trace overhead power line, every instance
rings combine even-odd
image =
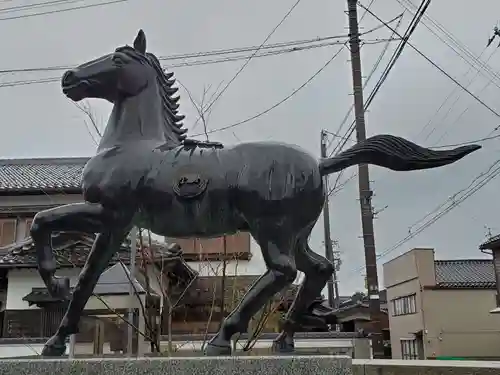
[[[205,112],[209,112],[213,106],[221,97],[227,90],[230,86],[244,70],[252,59],[260,50],[274,34],[277,30],[285,21],[299,4],[302,0],[297,0],[287,12],[280,21],[271,31],[260,45],[255,51],[245,62],[235,74],[208,105],[204,110]],[[199,115],[193,126],[195,126],[201,118]]]
[[[388,47],[388,42],[383,49],[383,50],[368,76],[363,87],[364,88],[375,72],[384,54]],[[327,193],[327,200],[335,191],[335,195],[338,191],[337,188],[344,171],[340,171],[337,175],[336,180],[333,187]],[[345,118],[338,129],[337,133],[340,133],[342,127],[345,122],[354,108],[352,104]],[[393,22],[394,20],[398,19],[398,22],[396,26],[396,30],[398,28],[401,22],[403,13],[399,18],[397,17],[393,20],[389,21],[389,23]],[[359,19],[359,23],[361,23],[367,14],[367,11],[365,10]],[[375,0],[371,0],[367,7],[368,10],[374,5]],[[326,151],[330,147],[332,142],[336,138],[333,138],[326,147]],[[347,43],[342,47],[342,49],[346,47]],[[325,178],[329,181],[329,175]],[[356,171],[353,177],[357,175]],[[381,28],[384,25],[380,25]],[[325,132],[333,134],[327,131]],[[350,180],[348,180],[344,183],[346,183]],[[392,33],[391,37],[394,35]]]
[[[224,130],[229,129],[242,124],[250,121],[261,116],[280,105],[280,104],[284,102],[294,95],[296,91],[290,95],[266,110],[259,113],[251,118],[241,121],[237,123],[220,128],[219,128],[207,133],[218,132]],[[255,57],[255,53],[248,58],[248,59],[221,91],[207,107],[204,111],[210,111],[211,108],[215,103],[245,68],[247,66],[251,59]],[[265,47],[265,44],[274,33],[279,27],[286,19],[300,2],[302,0],[298,0],[290,9],[283,18],[278,24],[271,32],[261,44],[258,48],[256,52]],[[385,25],[379,25],[363,33],[360,33],[359,36],[368,34],[377,30],[383,27]],[[199,115],[197,119],[192,126],[194,128],[197,124],[201,118]],[[348,42],[345,42],[343,47],[338,52],[339,54]],[[375,0],[371,0],[369,7],[371,6]],[[362,15],[361,19],[363,19],[366,13]],[[307,81],[304,86],[308,84]],[[298,89],[300,90],[303,86]]]
[[[334,41],[299,47],[282,48],[272,51],[267,51],[259,53],[255,58],[275,56],[283,54],[292,53],[336,45],[344,44],[346,42]],[[232,57],[225,57],[217,59],[202,60],[168,65],[163,67],[167,69],[191,67],[193,66],[208,65],[242,60],[248,58],[247,56],[234,56]],[[0,88],[12,87],[35,84],[42,84],[60,82],[60,77],[48,77],[46,78],[41,78],[17,80],[13,80],[0,83]],[[34,68],[19,69],[15,72],[54,70],[62,70],[71,69],[71,67],[60,67]],[[369,40],[363,42],[366,44],[374,44],[387,42],[386,38],[377,40]],[[0,70],[0,74],[5,73],[12,73],[12,70]]]
[[[284,98],[279,101],[271,106],[260,112],[250,117],[240,121],[208,131],[207,134],[215,133],[231,129],[249,122],[254,120],[270,112],[288,100],[305,87],[328,66],[340,53],[344,48],[348,41],[345,41],[340,49],[317,71],[310,77],[300,86]],[[379,29],[385,25],[379,25],[361,34],[366,35]],[[202,136],[206,133],[198,133],[190,136],[194,137]],[[388,22],[391,22],[395,21],[399,18],[397,17],[392,20]],[[386,39],[382,41],[388,41]]]
[[[384,46],[382,50],[363,84],[363,90],[367,86],[380,64],[388,49],[390,42],[388,41]],[[354,104],[352,104],[340,124],[339,127],[335,133],[336,135],[340,134],[343,127],[347,121],[354,108]],[[387,23],[390,23],[396,20],[398,21],[395,27],[396,31],[400,27],[401,23],[404,13],[402,13]],[[328,144],[326,148],[329,149],[331,145],[335,138],[332,139]],[[392,33],[390,38],[394,38],[394,33]]]
[[[246,46],[244,47],[230,48],[196,52],[163,56],[158,56],[159,61],[173,61],[204,57],[229,55],[242,52],[252,52],[259,48],[258,46]],[[348,38],[347,34],[343,35],[329,36],[306,39],[281,42],[269,44],[261,48],[261,50],[289,47],[294,47],[303,48],[300,46],[313,48],[316,46],[324,46],[320,42],[340,40]],[[24,68],[4,69],[0,69],[0,74],[7,73],[39,72],[48,71],[64,71],[76,67],[77,63],[72,65],[61,65],[42,67]],[[175,67],[175,63],[174,65],[168,65],[167,68]],[[248,58],[248,56],[239,56],[239,58]],[[191,62],[189,62],[184,65],[190,66]],[[184,66],[183,64],[179,63],[178,66]]]
[[[499,138],[500,135],[492,136],[492,134],[500,129],[500,125],[492,130],[486,137],[481,138],[460,143],[450,144],[444,145],[434,146],[434,148],[442,148],[457,147],[474,143],[478,143]],[[337,151],[337,154],[345,146],[347,142],[352,141],[350,138],[354,131],[354,121],[344,135],[341,135],[339,130],[337,133],[330,133],[341,140],[337,146],[330,154],[330,156]],[[365,105],[365,110],[367,109],[376,93],[375,88],[370,95]],[[410,36],[406,33],[401,39],[400,45],[402,45],[404,40]],[[416,12],[414,16],[414,20],[416,20],[419,13],[420,12]],[[336,183],[340,180],[341,175],[339,172]],[[392,55],[397,57],[397,51]],[[337,191],[334,189],[332,189],[332,193]],[[410,30],[413,20],[408,29]],[[421,4],[419,10],[423,9]]]
[[[354,105],[351,105],[350,109],[349,109],[341,123],[336,133],[327,132],[334,136],[327,146],[327,150],[336,138],[340,138],[338,145],[340,145],[342,141],[346,142],[350,139],[339,135],[342,128],[348,119],[354,108]],[[389,43],[387,42],[376,61],[363,85],[363,90],[369,82],[373,76],[376,71],[389,47]],[[346,170],[341,170],[337,175],[334,183],[327,195],[329,197],[333,195],[338,193],[341,189],[339,185],[340,181],[342,177]],[[394,19],[398,19],[398,22],[395,27],[396,31],[398,29],[402,21],[403,13]],[[343,188],[352,178],[356,177],[357,173],[356,171],[352,176],[342,184]],[[353,132],[354,130],[355,121],[351,125]],[[391,33],[391,37],[393,37],[395,33]],[[376,88],[378,85],[378,81],[375,86]],[[389,23],[393,22],[392,19]],[[332,152],[330,156],[334,153]]]
[[[449,144],[445,145],[433,146],[431,147],[436,149],[443,148],[458,147],[471,144],[479,143],[491,140],[500,138],[500,134],[493,136],[492,134],[496,132],[500,129],[500,125],[498,125],[486,136],[482,138],[467,141],[459,143]]]
[[[106,1],[93,4],[90,4],[72,7],[40,12],[27,14],[4,17],[0,17],[0,21],[14,20],[19,19],[35,17],[39,16],[59,13],[72,11],[81,10],[89,8],[98,7],[125,2],[129,0],[109,0],[111,1]],[[72,3],[77,2],[76,0],[68,0]]]
[[[471,105],[468,105],[459,115],[450,125],[450,127],[453,127],[469,109]],[[497,138],[497,136],[493,137],[489,136],[499,129],[499,126],[496,126],[486,137],[482,138],[479,139],[478,142],[484,141]],[[445,138],[449,132],[450,129],[448,129],[436,140],[435,144],[438,144],[441,140]],[[484,91],[491,83],[491,81],[488,81],[478,92],[478,94]],[[436,147],[435,145],[432,147]]]
[[[466,63],[474,67],[474,69],[481,71],[481,75],[493,80],[495,85],[500,88],[499,83],[494,80],[500,81],[500,77],[489,65],[478,58],[474,54],[468,47],[461,42],[448,30],[444,26],[427,14],[422,22],[423,25],[435,36],[449,48]],[[414,8],[416,7],[411,0],[395,0],[404,8],[411,12],[412,12],[407,6]],[[427,21],[441,33],[444,35],[444,38],[440,35],[427,24]],[[448,41],[444,39],[448,39]]]
[[[466,189],[463,189],[452,196],[439,206],[432,212],[438,212],[418,227],[416,231],[410,231],[408,235],[384,251],[378,254],[377,260],[393,252],[413,238],[424,231],[440,219],[473,195],[485,186],[500,174],[500,160],[497,160],[484,172],[477,176]],[[413,225],[415,225],[421,222],[427,217],[429,217],[431,213],[429,213]],[[359,267],[353,270],[349,273],[359,272],[363,267]],[[458,198],[455,197],[462,192],[464,193]],[[480,181],[480,177],[484,177]]]
[[[479,103],[497,117],[500,117],[500,114],[498,113],[492,108],[488,105],[476,95],[469,90],[454,78],[429,57],[422,52],[412,44],[408,42],[407,44],[416,52],[437,69],[444,75],[457,85],[463,90],[467,93]],[[383,22],[379,17],[370,10],[368,11],[371,15],[380,22]],[[365,6],[358,2],[359,6],[365,9]],[[390,30],[394,30],[390,25],[386,25]],[[399,38],[401,35],[395,31],[395,33]]]
[[[318,70],[296,89],[294,90],[287,96],[266,109],[250,117],[232,124],[208,131],[207,133],[210,134],[219,132],[234,128],[254,120],[268,113],[288,100],[309,84],[315,78],[339,55],[342,50],[342,47]],[[199,133],[191,136],[193,137],[205,135],[205,133]]]
[[[460,90],[459,86],[454,86],[452,90],[447,96],[431,117],[426,124],[420,131],[417,135],[417,137],[421,135],[434,121],[438,116],[438,115],[441,110],[452,96]],[[459,94],[449,108],[445,115],[441,120],[442,122],[449,115],[457,102],[460,98],[460,91]],[[469,88],[479,75],[480,71],[478,69],[475,75],[470,79],[466,87]],[[434,125],[424,140],[428,140],[433,133],[434,133],[438,126],[439,125]],[[472,71],[473,67],[469,67],[468,71],[463,75],[463,78],[466,78],[468,74]],[[487,62],[495,55],[493,52],[486,61]],[[486,47],[480,54],[479,59],[483,55],[486,50]],[[493,81],[489,80],[490,84]]]
[[[407,44],[409,39],[415,30],[421,19],[421,17],[426,10],[431,0],[423,0],[419,9],[408,26],[403,37],[397,31],[397,30],[389,26],[388,27],[394,35],[398,35],[401,39],[400,43],[394,52],[379,79],[370,93],[364,105],[364,112],[368,109],[370,105],[373,101],[376,95],[387,78],[390,72]],[[332,152],[331,151],[330,156],[336,152],[339,153],[346,144],[355,130],[355,121],[354,119],[343,137],[343,141],[339,142]],[[369,8],[363,6],[367,13],[373,14]],[[389,25],[389,23],[384,21],[377,17],[380,22],[385,25]]]
[[[85,0],[51,0],[47,1],[40,2],[21,5],[12,6],[0,8],[0,14],[12,13],[24,11],[33,9],[42,8],[49,8],[58,5],[66,5],[81,2]]]
[[[228,55],[241,52],[247,52],[259,50],[267,50],[276,48],[279,50],[262,52],[254,56],[255,58],[293,52],[339,44],[333,42],[336,40],[349,38],[347,33],[342,35],[337,35],[298,40],[279,42],[262,46],[251,46],[221,49],[164,56],[158,56],[159,61],[185,60],[191,58],[214,56]],[[178,63],[163,66],[167,69],[220,63],[247,59],[251,56],[238,56]],[[74,68],[77,64],[72,65],[60,65],[41,67],[0,69],[0,74],[13,73],[20,73],[54,71],[62,71]],[[5,82],[6,87],[28,84],[58,82],[60,77],[50,77],[46,78]],[[388,41],[386,39],[374,39],[370,40],[363,40],[363,44],[375,44]],[[379,25],[360,34],[366,35],[384,27],[384,25]],[[280,47],[294,47],[296,48],[285,49]],[[332,43],[320,43],[320,42],[332,41]],[[342,44],[347,43],[343,40]]]

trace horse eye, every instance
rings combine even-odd
[[[112,59],[113,63],[120,66],[124,65],[128,62],[127,61],[124,57],[123,54],[118,53],[114,53],[116,54],[113,54]]]

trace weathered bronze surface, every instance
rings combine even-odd
[[[68,71],[62,77],[62,92],[74,101],[90,98],[100,98],[112,102],[114,106],[96,154],[84,168],[82,183],[85,202],[58,207],[38,213],[32,223],[31,234],[36,245],[40,274],[52,296],[69,297],[69,281],[55,275],[56,265],[51,244],[51,232],[78,231],[98,234],[86,264],[74,289],[68,309],[56,333],[46,344],[42,354],[46,356],[63,355],[67,337],[76,332],[80,317],[99,277],[133,225],[137,225],[164,236],[181,238],[194,237],[214,237],[248,230],[260,246],[268,270],[256,282],[222,324],[220,330],[207,347],[207,355],[231,354],[230,339],[235,333],[246,332],[251,317],[275,294],[294,281],[299,270],[305,273],[305,278],[287,316],[287,323],[275,346],[279,351],[293,351],[294,324],[320,293],[333,271],[332,264],[309,248],[308,237],[322,210],[325,198],[323,177],[359,163],[369,163],[400,171],[434,168],[455,162],[481,147],[473,145],[442,151],[435,151],[420,147],[404,139],[388,135],[376,135],[332,158],[319,160],[297,146],[274,142],[249,142],[230,147],[186,139],[186,131],[182,123],[173,75],[163,71],[157,58],[146,50],[146,35],[140,30],[133,45],[118,48],[112,53]]]

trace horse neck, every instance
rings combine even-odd
[[[165,129],[163,124],[164,120],[162,114],[162,104],[157,83],[153,85],[149,85],[137,95],[125,98],[115,102],[105,130],[98,147],[98,152],[104,149],[115,147],[126,143],[135,142],[143,140],[156,141],[163,144],[166,140]]]

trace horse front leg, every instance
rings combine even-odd
[[[30,232],[36,250],[39,273],[47,288],[50,294],[55,297],[65,299],[69,297],[70,287],[68,279],[55,276],[56,268],[56,261],[54,257],[52,246],[51,236],[53,232],[68,231],[73,231],[93,234],[102,232],[104,228],[114,225],[116,216],[113,212],[106,209],[101,204],[92,204],[84,202],[66,205],[42,211],[36,214],[33,220]]]
[[[85,306],[93,292],[95,286],[100,276],[107,266],[109,262],[121,245],[126,235],[130,229],[130,225],[125,228],[120,228],[116,227],[103,233],[98,234],[85,264],[73,293],[72,299],[56,333],[53,337],[48,340],[43,349],[42,355],[50,357],[59,356],[63,355],[66,350],[66,340],[70,335],[78,332],[78,325]]]
[[[289,285],[295,280],[297,273],[294,260],[290,253],[294,243],[290,239],[291,233],[276,239],[269,238],[269,234],[275,234],[278,232],[266,228],[265,232],[253,236],[261,247],[264,260],[268,269],[266,273],[259,278],[252,286],[244,296],[238,305],[223,322],[219,331],[209,342],[206,349],[206,356],[231,355],[231,340],[234,334],[247,332],[250,319],[277,293]]]

